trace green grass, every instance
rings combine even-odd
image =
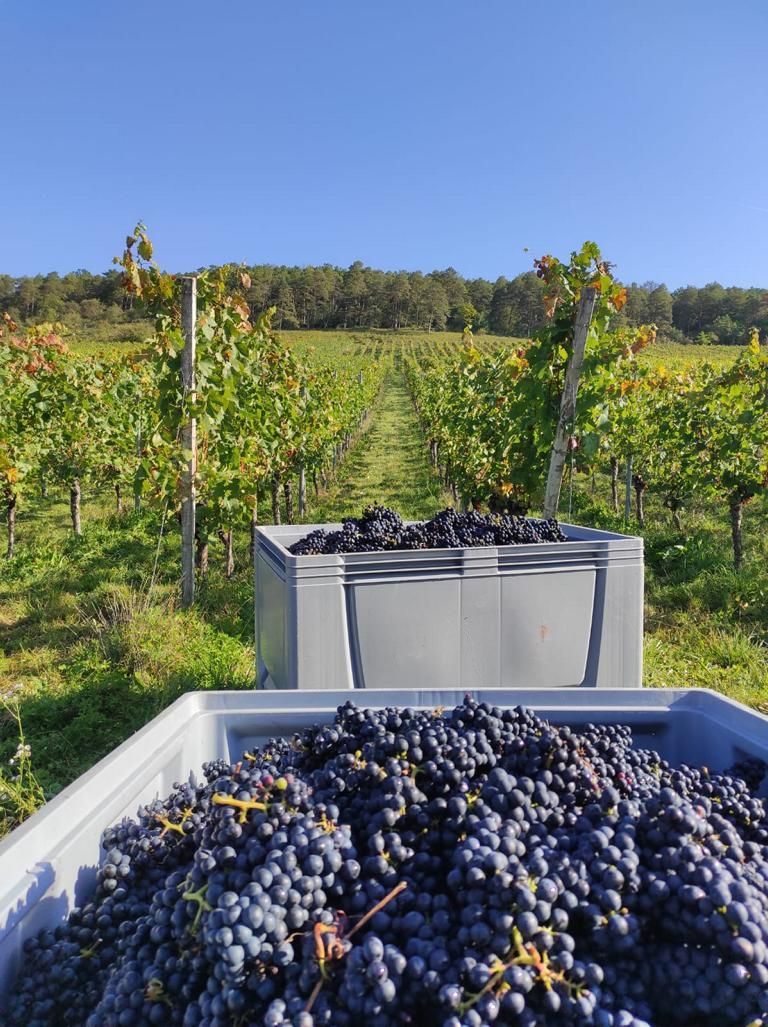
[[[768,496],[745,507],[744,518],[745,562],[739,573],[733,569],[728,511],[706,503],[684,513],[682,533],[673,528],[668,511],[651,495],[646,502],[646,528],[641,532],[633,518],[626,528],[622,517],[616,517],[602,499],[609,491],[607,475],[597,475],[597,496],[581,481],[574,491],[573,521],[622,532],[627,530],[644,536],[646,568],[645,610],[644,685],[652,687],[709,687],[768,713]]]
[[[18,555],[3,570],[0,586],[0,688],[5,693],[20,685],[20,709],[36,772],[48,796],[54,794],[187,689],[248,687],[254,678],[250,595],[243,596],[243,582],[229,583],[225,601],[217,568],[202,590],[200,608],[191,614],[178,611],[175,604],[178,539],[172,531],[160,540],[158,581],[150,591],[149,582],[160,533],[159,518],[151,513],[127,516],[118,521],[100,501],[84,507],[84,535],[78,539],[66,532],[66,503],[55,498],[39,502],[34,514],[20,517]],[[13,725],[7,717],[0,730],[0,761],[5,765],[16,744]]]
[[[394,369],[384,384],[382,393],[367,430],[343,464],[336,482],[311,512],[311,520],[318,523],[337,522],[349,514],[359,514],[368,503],[376,503],[397,509],[407,519],[426,519],[447,504],[449,499],[429,464],[422,434],[402,373]]]

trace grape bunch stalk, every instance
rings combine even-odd
[[[233,764],[221,759],[204,765],[202,781],[191,779],[104,833],[104,858],[92,896],[66,922],[25,942],[23,963],[0,1020],[9,1027],[418,1027],[768,1027],[768,812],[759,793],[767,767],[752,756],[725,770],[670,764],[652,749],[635,748],[627,725],[555,726],[523,707],[502,710],[468,697],[454,709],[361,708],[347,701],[331,721],[267,743]]]

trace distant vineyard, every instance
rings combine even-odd
[[[279,332],[279,338],[305,361],[347,366],[357,361],[356,366],[362,366],[377,354],[394,358],[411,357],[419,359],[426,356],[452,358],[462,349],[462,332],[377,331],[327,330],[308,331],[291,330]],[[681,369],[707,362],[720,366],[732,363],[741,351],[738,346],[682,344],[658,340],[637,355],[641,366],[663,366],[669,369]],[[64,337],[70,349],[78,355],[97,355],[103,359],[119,357],[143,351],[148,343],[131,337],[100,342],[67,332]],[[479,351],[490,354],[501,348],[516,349],[527,343],[526,339],[480,332],[474,334],[474,344]],[[144,325],[142,335],[144,341],[152,336],[151,326]]]
[[[531,340],[442,332],[303,333],[284,344],[273,333],[268,314],[253,321],[248,303],[232,285],[237,273],[229,267],[200,274],[195,391],[187,395],[181,381],[182,334],[179,279],[160,273],[151,261],[151,243],[139,229],[121,257],[125,284],[153,318],[154,332],[146,344],[122,355],[72,353],[51,324],[21,330],[6,314],[0,348],[0,490],[8,527],[7,554],[14,555],[16,510],[37,491],[60,487],[69,491],[73,532],[80,533],[82,490],[113,488],[116,509],[152,504],[171,519],[181,511],[184,476],[191,458],[182,438],[185,423],[197,420],[195,496],[198,567],[205,573],[210,540],[222,541],[228,574],[232,572],[233,533],[251,528],[266,501],[272,522],[306,514],[308,489],[324,486],[353,440],[390,366],[405,370],[433,457],[458,502],[520,511],[539,504],[555,435],[579,296],[586,287],[597,293],[575,418],[568,437],[570,472],[610,466],[613,504],[618,505],[618,473],[629,464],[641,525],[645,491],[658,492],[676,520],[696,495],[715,497],[730,510],[736,565],[741,561],[741,511],[768,483],[768,360],[754,332],[750,345],[719,367],[709,362],[671,371],[658,363],[681,364],[680,354],[658,352],[653,329],[609,326],[627,302],[627,290],[614,281],[594,244],[588,244],[566,264],[548,257],[536,263],[550,317]],[[248,290],[248,275],[241,273],[243,293]]]
[[[387,356],[397,359],[453,359],[461,352],[464,338],[461,332],[425,332],[409,331],[387,332],[327,331],[285,331],[280,333],[280,338],[302,357],[325,362]],[[685,369],[706,362],[719,366],[731,365],[742,349],[735,346],[702,345],[671,343],[657,339],[637,354],[638,366],[656,367],[661,366],[671,370]],[[513,351],[528,345],[528,339],[474,332],[473,345],[478,352],[490,355],[500,350]]]

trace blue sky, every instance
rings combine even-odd
[[[596,240],[624,280],[768,285],[768,77],[765,72],[768,6],[763,0],[617,0],[613,4],[523,3],[516,0],[220,0],[135,0],[128,4],[88,0],[0,0],[0,94],[3,98],[3,156],[0,165],[0,274],[105,269],[138,218],[148,225],[159,262],[170,271],[223,262],[348,265],[357,258],[374,267],[430,270],[451,265],[467,276],[514,276],[544,251],[565,256],[587,238]]]

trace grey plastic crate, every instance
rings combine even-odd
[[[176,781],[185,779],[208,759],[223,757],[235,762],[245,751],[273,736],[286,735],[332,717],[336,707],[350,697],[348,691],[189,693],[61,793],[0,844],[0,1008],[20,964],[24,939],[62,922],[72,907],[83,902],[93,885],[95,870],[101,859],[100,836],[105,827],[134,814],[140,804],[168,794]],[[570,689],[476,689],[471,693],[479,700],[502,706],[526,705],[554,722],[579,726],[589,722],[625,722],[632,727],[637,745],[654,748],[673,763],[705,764],[716,771],[750,755],[768,760],[768,718],[707,690],[609,689],[593,692]],[[451,707],[462,700],[465,690],[415,688],[369,691],[363,698],[367,706]]]
[[[296,556],[287,551],[290,545],[319,526],[333,531],[342,525],[260,526],[256,532],[255,621],[258,678],[263,687],[284,689],[385,688],[392,682],[417,679],[426,687],[639,687],[642,682],[643,583],[643,539],[564,523],[569,542],[481,548]]]

